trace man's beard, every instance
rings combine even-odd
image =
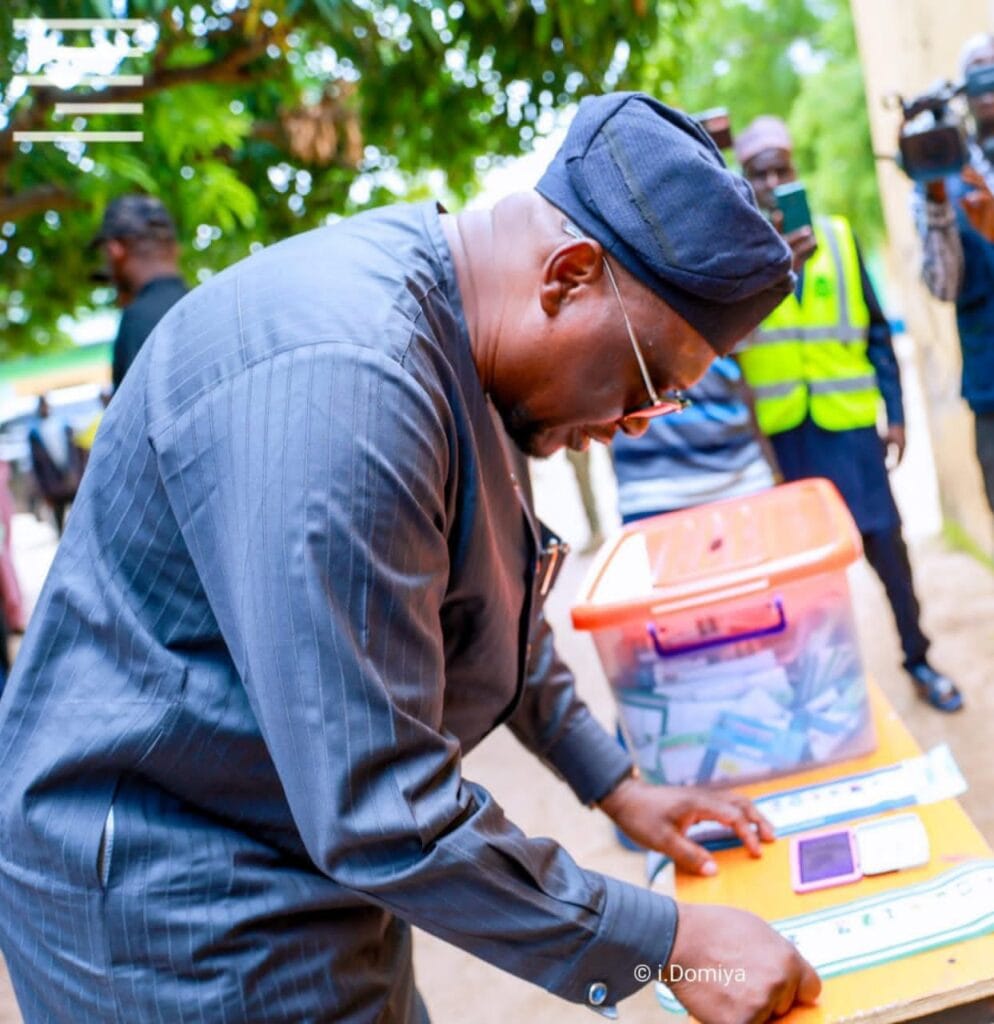
[[[540,458],[547,458],[549,453],[542,451],[539,444],[541,437],[548,429],[547,424],[534,419],[523,405],[518,404],[506,412],[502,409],[498,409],[499,414],[507,433],[518,448],[525,454],[531,457]]]

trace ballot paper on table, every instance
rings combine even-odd
[[[756,799],[754,804],[771,822],[778,837],[869,816],[902,807],[927,804],[962,795],[968,787],[947,744],[940,744],[925,754],[868,772],[770,794]],[[688,835],[696,841],[712,845],[730,845],[739,842],[730,829],[716,822],[700,822],[688,830]]]
[[[994,932],[994,860],[979,860],[942,873],[927,881],[770,923],[773,928],[795,945],[802,956],[815,968],[823,980]],[[656,993],[660,1007],[671,1013],[686,1012],[666,986],[657,982]]]

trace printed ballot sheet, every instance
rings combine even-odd
[[[790,789],[756,798],[756,806],[772,823],[778,838],[899,808],[932,803],[962,795],[967,789],[967,784],[947,744],[940,744],[927,753],[867,772],[813,785]],[[699,842],[713,842],[732,838],[730,830],[715,822],[701,822],[690,829],[687,835]]]
[[[793,943],[824,979],[875,966],[940,947],[994,932],[994,860],[979,860],[940,874],[929,881],[771,923],[773,927]],[[656,993],[661,1007],[670,1012],[682,1013],[682,1007],[665,985],[657,982]]]

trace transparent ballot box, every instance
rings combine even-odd
[[[670,784],[745,782],[871,752],[875,739],[845,570],[862,554],[858,530],[833,484],[812,478],[744,497],[642,520],[626,528],[598,554],[571,613],[575,628],[590,631],[615,697],[623,733],[646,778]]]

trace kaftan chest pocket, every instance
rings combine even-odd
[[[112,801],[107,812],[97,851],[97,861],[96,865],[98,880],[102,889],[106,890],[109,884],[114,846],[115,823],[114,818],[114,805]]]

